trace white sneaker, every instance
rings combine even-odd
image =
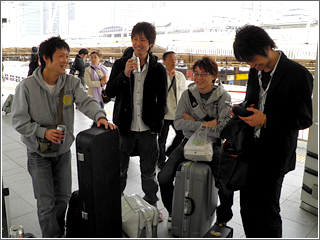
[[[163,220],[163,215],[159,210],[159,221],[157,222],[162,222]]]
[[[170,232],[171,231],[172,225],[172,218],[173,217],[169,216],[167,222],[167,228]]]

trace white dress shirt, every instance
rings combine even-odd
[[[147,60],[147,61],[143,66],[140,73],[134,73],[134,81],[133,102],[133,113],[131,127],[131,131],[135,131],[139,132],[146,131],[150,129],[148,126],[143,123],[142,116],[143,102],[143,98],[144,82],[148,71],[149,63],[149,55],[148,53]],[[133,53],[132,59],[135,59],[135,53]]]

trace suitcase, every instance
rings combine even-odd
[[[82,223],[82,228],[84,232],[83,237],[90,238],[122,238],[121,203],[120,178],[119,143],[119,129],[114,130],[106,129],[102,126],[101,128],[94,126],[79,133],[76,138],[77,162],[79,188]]]
[[[73,192],[69,201],[69,204],[66,219],[66,237],[69,238],[79,238],[83,237],[82,224],[82,220],[80,206],[80,201],[79,190],[77,190]]]
[[[13,94],[9,94],[9,95],[4,103],[2,107],[2,112],[3,110],[6,114],[11,113],[12,106],[13,102],[14,96]]]
[[[122,227],[124,232],[131,238],[157,238],[157,230],[159,219],[159,212],[156,207],[151,205],[143,199],[140,195],[136,194],[130,195],[123,195],[121,201],[122,199]]]
[[[215,210],[217,206],[218,190],[215,186],[215,183],[210,166],[206,163],[194,162],[189,161],[181,163],[177,170],[176,175],[172,211],[172,234],[174,237],[195,238],[201,238],[208,230],[212,224],[214,217]]]
[[[223,226],[216,224],[214,224],[210,229],[203,237],[204,238],[233,238],[233,228],[232,228],[228,226]]]

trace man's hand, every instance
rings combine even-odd
[[[239,116],[239,118],[248,124],[252,127],[259,126],[261,126],[266,123],[266,115],[262,112],[257,109],[253,108],[254,107],[250,107],[246,109],[249,111],[254,112],[254,114],[248,117],[243,117]]]
[[[105,130],[106,129],[110,128],[110,130],[113,130],[117,128],[117,126],[107,121],[107,119],[103,117],[99,118],[99,119],[97,123],[97,127],[101,127],[99,126],[103,125],[105,126]]]
[[[125,71],[125,75],[128,77],[130,77],[131,72],[137,68],[138,68],[138,66],[134,59],[130,59],[126,62]]]
[[[63,132],[56,129],[47,129],[45,133],[45,138],[50,141],[56,144],[60,144],[59,140],[60,141],[63,141],[65,137],[63,134]]]
[[[219,120],[215,119],[213,120],[212,120],[208,122],[203,122],[202,125],[204,127],[206,127],[208,123],[208,129],[209,128],[213,128],[217,126],[218,125],[218,121]]]

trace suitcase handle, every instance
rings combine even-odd
[[[191,204],[191,212],[189,213],[184,213],[185,216],[189,216],[193,214],[195,208],[195,204],[193,199],[189,197],[185,197],[186,200],[190,200]]]

